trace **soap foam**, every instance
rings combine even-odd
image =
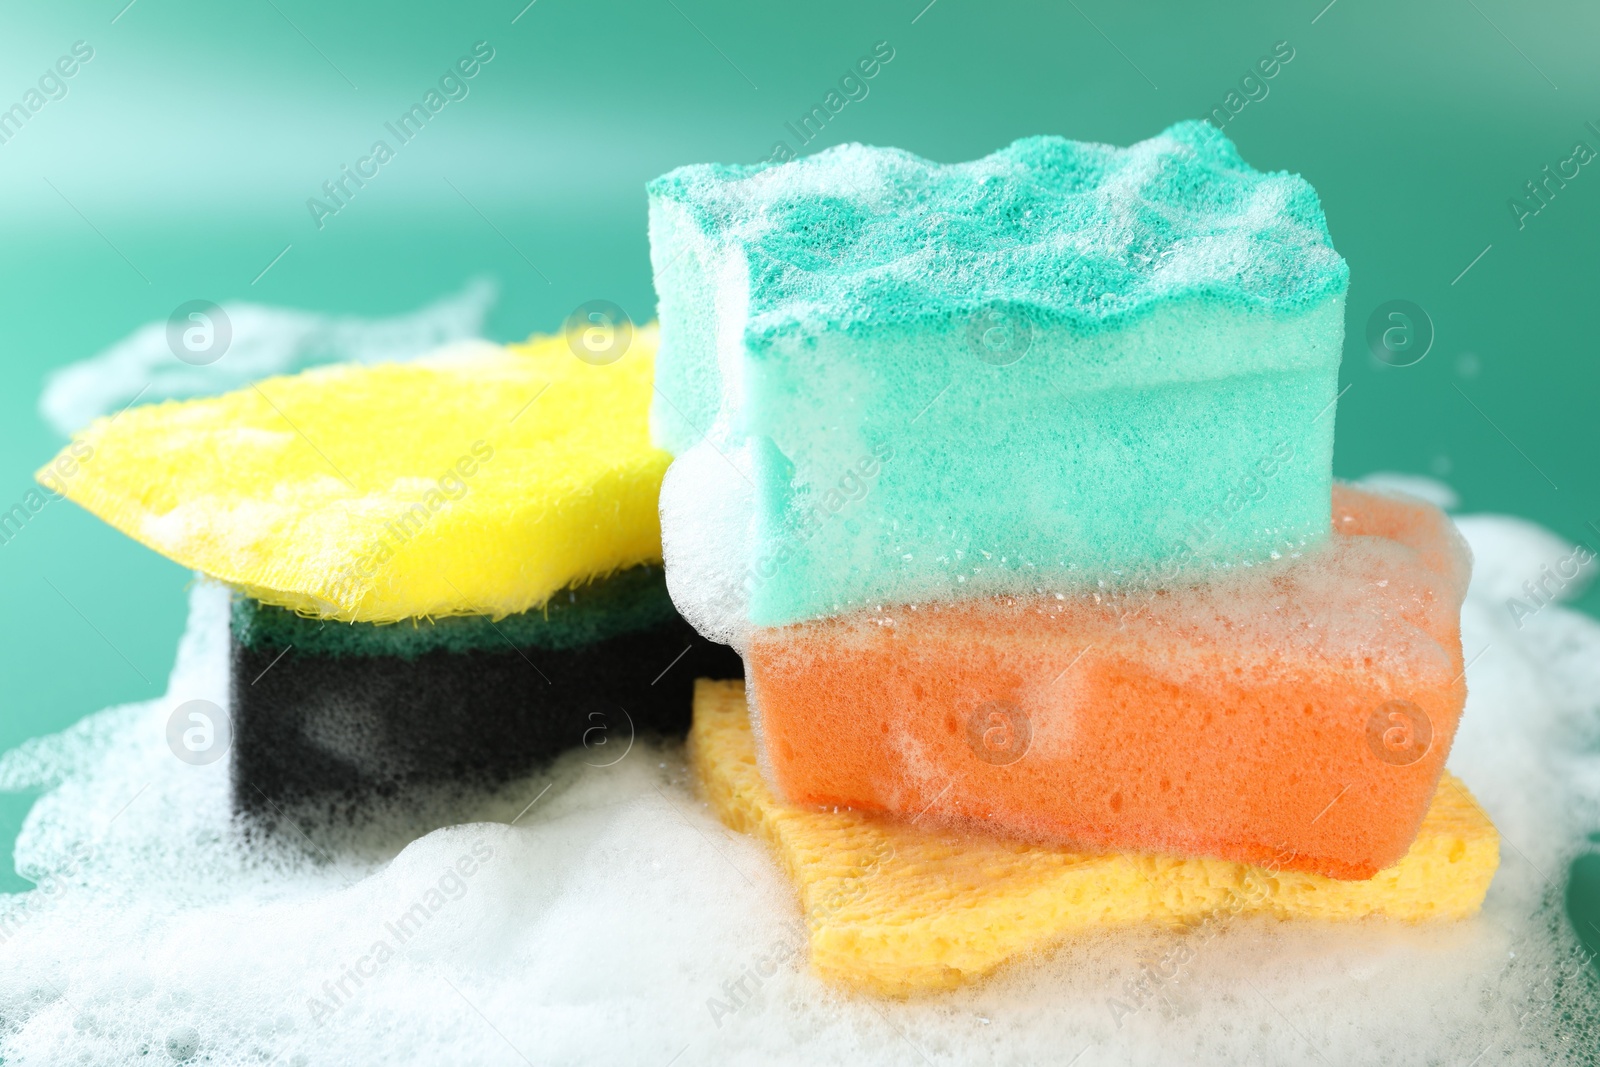
[[[614,767],[587,767],[580,751],[545,773],[454,808],[453,823],[401,847],[402,828],[350,837],[307,826],[309,837],[251,838],[229,821],[224,763],[195,768],[174,758],[163,737],[170,710],[187,698],[226,699],[225,595],[201,585],[166,698],[107,710],[0,759],[0,787],[44,790],[17,843],[18,868],[42,886],[0,904],[0,1060],[19,1065],[167,1063],[188,1058],[216,1064],[497,1064],[602,1062],[985,1063],[1190,1063],[1525,1063],[1583,1062],[1596,1046],[1600,988],[1561,910],[1564,872],[1600,819],[1600,623],[1554,604],[1516,624],[1496,592],[1475,582],[1462,617],[1471,683],[1471,698],[1450,760],[1503,832],[1503,862],[1480,919],[1435,927],[1224,921],[1196,936],[1153,930],[1073,942],[966,991],[901,1004],[829,990],[804,969],[794,894],[758,842],[724,830],[689,791],[680,748],[642,744]],[[1536,574],[1544,562],[1526,523],[1492,516],[1461,521],[1485,574]]]
[[[94,356],[52,371],[38,404],[41,417],[63,436],[70,436],[98,417],[111,414],[138,399],[145,402],[219,394],[261,379],[331,362],[395,362],[411,360],[445,344],[479,337],[498,294],[498,284],[486,277],[470,281],[459,293],[449,295],[413,312],[386,318],[336,316],[234,301],[221,306],[231,326],[231,342],[214,364],[194,365],[178,360],[170,346],[167,321],[149,323]]]
[[[742,652],[748,632],[748,576],[736,566],[754,520],[754,489],[749,480],[747,453],[721,453],[710,440],[692,446],[669,466],[661,487],[662,540],[668,590],[679,613],[710,640],[732,645]]]
[[[1185,121],[1127,148],[1047,136],[1026,137],[981,159],[943,166],[898,149],[846,143],[782,164],[684,166],[651,182],[652,242],[683,240],[695,257],[742,247],[748,259],[750,339],[770,338],[788,331],[965,315],[998,298],[1024,303],[1037,322],[1067,323],[1085,331],[1123,324],[1162,302],[1203,294],[1233,306],[1299,313],[1345,292],[1348,267],[1334,250],[1316,192],[1302,177],[1282,172],[1262,173],[1243,161],[1231,140],[1203,122]]]

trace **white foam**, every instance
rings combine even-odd
[[[448,343],[478,337],[499,290],[491,279],[479,277],[460,290],[412,312],[385,318],[336,316],[235,301],[221,305],[231,324],[232,340],[220,358],[208,365],[192,365],[178,359],[169,346],[166,320],[147,324],[94,356],[58,369],[49,376],[39,402],[40,415],[58,432],[68,436],[98,417],[114,413],[129,403],[219,394],[259,379],[329,362],[393,362],[410,360]]]
[[[695,444],[673,462],[666,473],[660,496],[665,567],[669,592],[679,613],[707,639],[744,649],[748,636],[748,572],[740,567],[754,522],[755,498],[749,449],[720,446],[708,437]]]
[[[1357,484],[1381,491],[1402,493],[1428,502],[1444,511],[1453,511],[1460,505],[1459,497],[1452,487],[1431,477],[1400,472],[1378,471],[1368,474],[1357,480]]]
[[[1512,516],[1482,515],[1458,517],[1457,523],[1474,546],[1481,546],[1483,551],[1475,561],[1472,584],[1484,602],[1502,602],[1503,608],[1515,599],[1525,608],[1537,610],[1540,601],[1568,601],[1579,596],[1597,571],[1595,553],[1585,546],[1578,546],[1533,523]]]
[[[215,587],[196,588],[189,628],[165,698],[108,710],[0,759],[0,788],[44,788],[17,844],[18,867],[48,887],[0,902],[0,1061],[18,1065],[165,1063],[186,1056],[213,1064],[876,1063],[1473,1063],[1549,1064],[1591,1056],[1600,996],[1561,909],[1566,868],[1600,820],[1600,625],[1554,603],[1516,625],[1491,580],[1475,582],[1463,616],[1472,697],[1451,760],[1504,832],[1503,863],[1480,919],[1444,926],[1231,922],[1216,935],[1139,931],[1068,944],[971,989],[900,1004],[832,991],[803,968],[794,896],[760,843],[722,828],[689,792],[679,748],[640,743],[615,767],[587,767],[579,756],[458,810],[460,825],[423,835],[404,849],[378,838],[253,841],[228,820],[223,765],[189,766],[166,749],[165,719],[183,699],[220,699],[224,687],[223,606]],[[1543,560],[1517,520],[1479,516],[1462,522],[1484,575],[1537,575]],[[429,915],[403,943],[388,927],[420,904]]]

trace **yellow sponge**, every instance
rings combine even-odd
[[[623,357],[604,366],[578,359],[563,337],[535,338],[523,345],[464,344],[412,363],[330,366],[265,381],[223,396],[135,408],[90,425],[38,478],[127,534],[178,562],[243,588],[252,597],[309,614],[371,622],[450,614],[504,615],[533,609],[567,585],[662,557],[656,496],[670,457],[648,442],[648,417],[656,337],[654,327],[638,330]]]
[[[1446,772],[1414,845],[1399,864],[1361,882],[1215,860],[1134,854],[1089,854],[980,834],[964,834],[850,812],[820,812],[787,807],[774,797],[759,774],[742,683],[699,680],[696,687],[689,760],[703,794],[725,825],[771,843],[798,889],[810,937],[812,966],[827,980],[894,997],[947,988],[984,975],[1010,959],[1055,945],[1071,934],[1147,922],[1195,928],[1238,914],[1266,914],[1284,918],[1348,920],[1377,915],[1408,921],[1461,918],[1478,911],[1498,864],[1498,833],[1458,780]]]

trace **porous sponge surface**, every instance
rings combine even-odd
[[[1235,915],[1262,914],[1284,919],[1347,921],[1376,915],[1411,922],[1464,918],[1478,912],[1498,864],[1498,833],[1460,781],[1446,773],[1434,795],[1415,841],[1399,861],[1364,881],[1338,881],[1314,874],[1217,860],[1128,853],[1096,854],[847,811],[817,811],[785,804],[773,794],[760,773],[741,682],[698,681],[688,751],[701,793],[724,824],[769,842],[798,890],[815,970],[832,982],[884,995],[905,996],[951,988],[1027,954],[1049,949],[1072,936],[1139,924],[1205,927]]]
[[[657,494],[669,457],[647,440],[655,334],[638,330],[628,353],[601,366],[578,360],[563,337],[536,338],[523,345],[468,345],[411,363],[328,367],[264,381],[221,397],[137,407],[94,423],[77,438],[94,451],[66,485],[66,495],[132,537],[178,562],[239,587],[251,598],[309,615],[363,623],[463,614],[497,618],[538,608],[560,589],[661,557]]]
[[[1115,327],[1165,301],[1203,295],[1239,308],[1303,312],[1346,290],[1348,267],[1334,250],[1317,196],[1305,179],[1288,173],[1261,173],[1243,161],[1233,143],[1204,122],[1186,121],[1128,148],[1044,136],[1028,137],[977,161],[942,166],[898,149],[846,144],[792,162],[749,166],[693,165],[670,172],[647,186],[652,203],[711,245],[739,245],[748,263],[748,339],[764,343],[793,328],[816,330],[965,315],[998,298],[1018,301],[1038,324],[1068,324],[1085,333]]]
[[[927,342],[906,342],[895,380],[866,378],[850,362],[889,353],[875,342],[817,346],[752,373],[750,416],[765,432],[752,446],[757,494],[746,575],[751,624],[769,626],[886,603],[1077,588],[1147,572],[1215,572],[1303,548],[1327,535],[1338,357],[1333,349],[1320,365],[1132,387],[1090,388],[1090,376],[1071,370],[1068,348],[1039,343],[1031,359],[1015,366],[914,373]],[[1131,354],[1208,347],[1240,352],[1241,325],[1164,312],[1146,318],[1117,340]],[[1262,326],[1276,352],[1312,352],[1306,334],[1341,335],[1333,308],[1314,330],[1307,322]]]
[[[560,591],[539,608],[493,620],[480,614],[407,619],[394,623],[346,622],[309,617],[238,594],[233,598],[231,626],[234,636],[245,649],[293,649],[299,654],[338,658],[395,657],[409,662],[428,653],[504,652],[513,649],[565,651],[596,644],[614,637],[659,627],[676,618],[660,565],[645,564]]]
[[[1447,518],[1430,504],[1339,486],[1332,499],[1334,537],[1300,557],[1211,583],[1056,597],[981,598],[952,604],[891,607],[754,633],[745,657],[763,758],[777,792],[795,805],[850,807],[1083,846],[1217,857],[1349,879],[1368,878],[1406,854],[1433,796],[1466,698],[1458,620],[1470,566],[1468,551]]]
[[[1316,194],[1299,176],[1256,172],[1205,123],[1183,123],[1129,149],[1032,137],[975,162],[940,166],[898,150],[846,145],[782,165],[685,167],[651,183],[651,239],[663,334],[651,428],[675,456],[708,450],[710,462],[686,461],[683,492],[663,497],[663,522],[687,527],[708,499],[753,498],[732,542],[695,549],[725,559],[725,576],[700,588],[743,588],[738,604],[679,603],[707,635],[728,631],[731,616],[766,627],[889,601],[1063,589],[1165,567],[1212,570],[1306,546],[1325,534],[1347,268],[1332,246]]]

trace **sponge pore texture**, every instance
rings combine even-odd
[[[1463,918],[1479,911],[1498,864],[1499,835],[1464,785],[1447,772],[1434,793],[1417,838],[1400,861],[1365,881],[1336,881],[1317,874],[1286,870],[1270,859],[1258,867],[1220,860],[1122,852],[1097,854],[845,811],[819,811],[783,804],[760,776],[741,682],[698,680],[689,755],[701,792],[725,825],[768,841],[798,890],[815,970],[831,982],[884,995],[907,996],[959,986],[1029,953],[1046,950],[1070,938],[1144,923],[1205,930],[1239,915],[1335,921],[1381,916],[1411,922]]]
[[[1076,588],[1142,571],[1227,568],[1309,545],[1327,533],[1333,422],[1348,270],[1333,248],[1316,194],[1301,177],[1251,169],[1228,140],[1202,123],[1183,123],[1129,149],[1032,137],[970,164],[938,165],[898,150],[847,145],[783,165],[685,167],[651,183],[651,238],[662,329],[651,432],[682,464],[661,502],[670,554],[676,528],[699,531],[701,513],[739,513],[720,543],[691,534],[681,553],[713,557],[724,574],[673,595],[701,632],[724,634],[738,623],[776,625],[881,603]]]
[[[1093,848],[1208,856],[1358,880],[1398,861],[1413,841],[1444,766],[1466,697],[1458,621],[1470,566],[1467,549],[1447,518],[1429,504],[1340,487],[1333,500],[1334,536],[1299,559],[1246,569],[1224,581],[1106,594],[972,599],[955,604],[895,606],[755,632],[746,655],[751,702],[766,768],[778,794],[797,806],[851,808]]]
[[[645,564],[615,573],[609,577],[561,590],[540,608],[494,620],[479,614],[406,619],[393,623],[356,623],[302,616],[289,609],[262,603],[244,595],[233,598],[232,632],[236,641],[247,649],[276,651],[293,646],[300,654],[330,657],[395,657],[409,661],[434,651],[460,653],[528,648],[555,651],[575,649],[625,634],[659,627],[679,618],[670,601],[660,565]]]
[[[524,345],[466,344],[412,363],[332,366],[265,381],[220,397],[139,407],[93,423],[58,460],[50,483],[123,532],[179,562],[236,586],[254,599],[304,614],[347,621],[379,622],[463,614],[497,618],[538,608],[560,590],[661,558],[658,489],[670,457],[648,441],[647,414],[653,369],[654,329],[637,330],[630,350],[607,366],[580,361],[563,337],[537,338]],[[63,478],[59,463],[71,460],[75,473]]]

